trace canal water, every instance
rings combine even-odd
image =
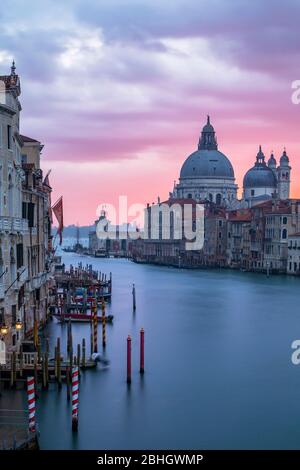
[[[108,370],[85,371],[80,384],[79,431],[75,436],[71,431],[71,412],[64,385],[60,393],[53,384],[47,392],[41,392],[38,402],[38,421],[41,434],[40,439],[42,449],[221,449],[300,448],[300,368],[291,363],[291,343],[300,337],[300,279],[277,276],[268,278],[263,275],[222,270],[186,270],[138,264],[122,259],[96,259],[65,253],[62,258],[66,264],[93,263],[94,269],[113,274],[113,297],[107,312],[114,315],[114,325],[107,325],[107,344],[105,355],[111,361]],[[131,388],[126,385],[126,338],[129,333],[132,337],[133,371]],[[66,326],[58,325],[53,319],[45,332],[53,346],[57,336],[61,336],[65,348]],[[142,326],[145,331],[145,374],[142,378],[139,373],[139,331]],[[84,336],[89,344],[90,325],[73,325],[73,338],[76,345]],[[133,314],[131,290],[133,281],[136,285],[137,309]],[[101,352],[101,336],[99,327],[99,346]]]

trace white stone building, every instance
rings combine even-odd
[[[290,194],[290,180],[291,168],[289,164],[289,159],[284,149],[284,152],[280,159],[280,163],[277,167],[277,163],[273,153],[267,163],[266,163],[264,154],[260,145],[254,166],[246,172],[243,182],[243,190],[244,188],[243,198],[249,207],[260,203],[269,199],[276,198],[280,200],[285,200],[289,198]]]

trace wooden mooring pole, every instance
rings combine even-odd
[[[80,379],[80,366],[81,352],[81,348],[79,343],[78,342],[77,349],[77,359],[78,371],[78,375]]]
[[[143,374],[144,374],[144,331],[143,327],[140,331],[140,373]]]
[[[70,399],[70,370],[69,366],[66,366],[66,380],[67,396],[67,401],[71,400]]]
[[[58,387],[60,388],[62,387],[61,374],[61,354],[60,343],[60,339],[58,336],[57,341],[57,375]]]
[[[133,304],[133,310],[135,313],[136,309],[136,293],[135,284],[133,284],[132,292]]]
[[[85,338],[83,338],[82,341],[82,367],[84,368],[86,364],[86,349]]]
[[[127,384],[131,384],[131,339],[130,335],[128,335],[127,340]]]

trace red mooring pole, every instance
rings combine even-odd
[[[78,407],[79,397],[78,399],[79,393],[79,382],[78,371],[78,367],[73,367],[72,374],[72,430],[77,432],[78,428]]]
[[[131,339],[130,335],[128,335],[127,342],[127,383],[130,384],[131,382]]]
[[[144,331],[143,327],[140,331],[140,373],[143,374],[144,374]]]
[[[29,432],[33,432],[33,434],[36,430],[35,413],[35,384],[34,377],[28,377],[27,380],[27,396],[28,402],[29,422]]]

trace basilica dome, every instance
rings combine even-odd
[[[197,150],[188,157],[185,161],[181,169],[180,178],[194,178],[192,177],[201,178],[234,178],[234,171],[232,166],[228,158],[221,152],[217,150]]]
[[[183,164],[180,172],[179,183],[175,185],[172,193],[170,193],[172,198],[192,198],[198,201],[209,201],[219,206],[230,207],[234,205],[237,198],[237,186],[235,183],[234,171],[230,161],[223,153],[218,150],[218,146],[214,128],[208,115],[207,121],[202,130],[198,143],[198,149],[187,158]]]
[[[255,165],[249,170],[247,172],[244,177],[243,184],[244,189],[251,188],[276,188],[277,184],[276,176],[270,167],[266,165],[264,155],[260,146],[259,152],[258,152]]]
[[[206,125],[203,127],[198,146],[198,150],[192,153],[185,161],[181,169],[180,175],[180,179],[191,178],[198,178],[234,179],[234,170],[228,158],[223,153],[218,150],[217,142],[214,129],[210,122],[210,118],[208,116]]]

